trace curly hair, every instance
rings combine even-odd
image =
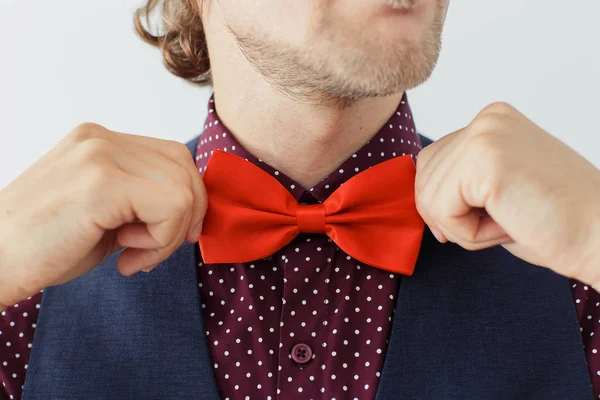
[[[171,73],[192,83],[203,86],[211,85],[212,81],[208,51],[202,21],[196,0],[146,0],[145,4],[138,8],[134,15],[134,24],[136,32],[144,41],[160,49],[162,54],[164,64]],[[154,17],[157,12],[158,19]]]

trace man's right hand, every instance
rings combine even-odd
[[[196,242],[200,235],[202,221],[206,212],[207,196],[201,177],[186,146],[175,142],[113,132],[94,124],[83,124],[75,129],[53,149],[0,192],[0,310],[38,292],[45,287],[67,282],[84,274],[102,262],[111,254],[125,248],[118,258],[118,270],[128,276],[142,270],[149,271],[172,254],[185,241]]]

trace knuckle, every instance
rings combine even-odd
[[[187,187],[183,187],[179,190],[173,192],[171,196],[171,201],[174,212],[178,215],[183,214],[189,211],[192,207],[194,198],[191,190]]]
[[[186,168],[181,165],[177,163],[173,163],[175,164],[175,170],[179,181],[188,187],[192,188],[192,178],[190,174]]]
[[[468,132],[471,139],[475,137],[484,136],[490,134],[500,123],[500,115],[495,113],[485,113],[481,114],[474,119],[469,126]]]
[[[504,115],[509,115],[515,112],[516,110],[513,106],[506,102],[494,102],[487,106],[482,110],[482,113],[488,113]]]
[[[82,175],[82,192],[88,203],[95,203],[101,193],[105,192],[109,187],[113,186],[118,172],[110,164],[91,163],[84,171]]]
[[[103,185],[108,183],[115,178],[117,172],[115,168],[111,165],[106,163],[91,163],[87,173],[86,177],[89,181],[93,181],[98,182]]]
[[[101,133],[101,132],[107,130],[100,125],[93,123],[82,123],[77,126],[72,130],[68,136],[71,141],[78,143],[83,142],[90,139],[98,137]]]
[[[158,251],[159,250],[163,250],[157,252],[157,258],[156,262],[162,262],[167,258],[169,254],[167,254],[169,249],[173,244],[175,242],[175,238],[176,232],[164,231],[157,235],[156,235],[155,239],[159,247]]]
[[[77,153],[78,159],[87,164],[89,163],[94,164],[99,164],[103,165],[107,155],[111,153],[112,147],[106,140],[98,137],[90,138],[84,141],[79,141],[75,147],[75,152]]]
[[[173,247],[175,242],[177,242],[181,231],[180,225],[177,221],[177,219],[173,219],[161,225],[161,227],[153,231],[153,237],[159,247],[155,250],[160,251],[161,254],[166,253],[165,258],[170,255],[169,250]]]
[[[175,157],[183,159],[191,159],[190,152],[186,145],[182,143],[172,140],[166,140],[165,149],[171,154]]]
[[[474,132],[469,138],[467,148],[474,155],[480,157],[482,156],[486,158],[492,156],[492,153],[497,153],[497,139],[494,135],[490,133],[490,122],[486,121],[481,121],[476,125],[483,125],[482,128],[475,127]]]

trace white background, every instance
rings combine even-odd
[[[173,77],[162,67],[159,52],[137,39],[133,32],[131,20],[132,11],[139,0],[0,0],[0,189],[53,146],[77,124],[87,121],[100,123],[113,130],[185,141],[200,133],[205,115],[208,90],[195,87]],[[486,104],[499,100],[510,102],[547,130],[568,144],[595,164],[600,167],[600,127],[598,121],[600,110],[600,1],[516,0],[489,1],[475,0],[454,0],[451,4],[445,31],[444,46],[438,67],[428,82],[409,94],[418,129],[434,139],[465,125]]]

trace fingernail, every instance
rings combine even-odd
[[[154,265],[147,267],[141,270],[142,271],[146,273],[148,273],[155,269],[157,265]]]
[[[441,243],[445,243],[445,238],[442,233],[433,228],[430,227],[430,229],[435,238]]]

